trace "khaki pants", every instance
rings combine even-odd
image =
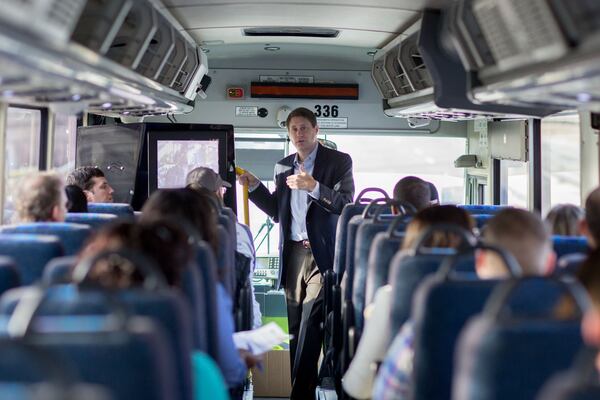
[[[318,381],[318,363],[323,337],[321,326],[323,319],[323,297],[322,288],[323,278],[315,262],[310,248],[306,248],[301,242],[289,242],[286,265],[285,289],[287,305],[289,333],[293,336],[290,342],[290,359],[292,370],[292,393],[290,399],[314,399],[315,391]]]

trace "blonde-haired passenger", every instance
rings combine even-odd
[[[15,211],[15,222],[61,222],[65,220],[66,206],[66,196],[64,190],[64,185],[60,177],[54,173],[48,172],[41,172],[27,176],[20,184],[16,198]]]

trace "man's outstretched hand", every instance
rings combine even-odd
[[[310,175],[307,172],[303,171],[300,173],[295,175],[291,175],[287,177],[286,182],[289,188],[292,189],[305,190],[311,193],[315,189],[317,181]]]

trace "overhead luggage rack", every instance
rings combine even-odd
[[[399,38],[387,46],[375,56],[372,75],[384,99],[384,113],[390,117],[413,118],[420,118],[449,121],[461,121],[477,119],[510,118],[523,118],[530,115],[548,115],[558,110],[538,109],[485,105],[473,103],[466,92],[471,83],[469,73],[454,55],[448,55],[441,38],[445,33],[442,28],[442,13],[428,9],[419,25],[419,30],[406,38]],[[487,56],[471,60],[474,64],[481,63]],[[388,96],[395,93],[393,97]]]
[[[63,23],[63,32],[45,35],[43,28],[29,29],[30,19],[0,16],[0,100],[16,104],[64,107],[73,111],[85,109],[92,112],[111,116],[130,115],[139,116],[172,113],[186,113],[192,111],[195,97],[202,88],[200,82],[207,72],[207,58],[187,34],[179,32],[180,26],[156,1],[136,0],[92,0],[84,1],[68,0],[79,7],[77,12],[72,11],[70,23]],[[26,9],[22,1],[7,1],[12,14],[28,14],[30,6]],[[43,8],[36,3],[48,3],[42,0],[35,0],[33,8]]]
[[[561,1],[557,0],[511,0],[501,1],[479,0],[462,0],[454,5],[449,24],[453,38],[464,65],[476,74],[478,83],[472,87],[471,94],[475,100],[482,102],[524,107],[545,107],[578,108],[583,110],[600,111],[600,30],[600,3],[596,1],[580,0]],[[483,62],[477,62],[486,51],[492,55]],[[475,48],[471,43],[479,43],[479,48]]]

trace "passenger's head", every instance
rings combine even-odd
[[[189,172],[186,177],[186,186],[193,185],[194,188],[204,188],[216,194],[221,200],[223,197],[223,193],[226,188],[231,188],[231,184],[222,180],[219,174],[207,167],[198,167]]]
[[[431,205],[431,191],[429,183],[415,176],[409,176],[401,179],[397,182],[393,190],[393,196],[394,200],[407,202],[413,205],[417,210],[421,210]]]
[[[570,204],[561,204],[553,207],[546,216],[546,223],[548,224],[552,234],[557,235],[576,236],[580,234],[580,223],[584,217],[584,212],[580,207]]]
[[[152,261],[164,276],[168,284],[172,286],[180,286],[183,270],[189,265],[193,253],[186,234],[174,223],[164,220],[157,219],[137,222],[125,221],[107,225],[98,232],[80,254],[80,258],[92,257],[104,251],[113,251],[125,249],[135,252]],[[114,289],[122,289],[140,285],[143,280],[143,275],[137,266],[127,262],[116,263],[105,260],[94,264],[87,278],[89,282],[97,283],[104,287]]]
[[[64,221],[66,210],[66,198],[63,183],[60,177],[53,173],[45,172],[31,175],[24,179],[19,188],[16,204],[16,210],[17,222],[57,222]]]
[[[460,208],[450,205],[445,205],[441,206],[435,206],[426,208],[418,212],[407,226],[406,233],[402,247],[404,249],[413,249],[419,237],[431,226],[437,224],[446,224],[453,225],[471,232],[473,228],[473,220],[467,212]],[[460,239],[453,233],[435,232],[432,236],[430,241],[425,244],[429,247],[456,247],[460,245]]]
[[[317,135],[319,130],[316,117],[312,111],[304,107],[300,107],[293,110],[288,116],[286,121],[286,125],[290,139],[300,154],[304,156],[310,153],[317,145]]]
[[[440,204],[439,195],[438,191],[434,184],[430,182],[427,182],[429,186],[430,190],[430,204],[432,205],[436,205]]]
[[[218,248],[217,223],[217,216],[214,205],[208,197],[192,189],[184,188],[186,189],[169,189],[159,190],[153,193],[143,206],[140,221],[151,220],[158,218],[164,218],[182,226],[189,231],[188,233],[198,238],[207,242],[217,254]]]
[[[483,233],[483,237],[486,243],[501,247],[513,255],[520,266],[524,275],[544,275],[552,272],[556,257],[552,247],[549,232],[540,217],[528,211],[515,208],[508,208],[501,211],[488,221]],[[482,278],[497,278],[507,276],[508,272],[505,265],[497,254],[491,251],[478,251],[476,258],[477,273]]]
[[[77,213],[84,213],[88,212],[87,199],[84,192],[79,186],[75,185],[65,185],[65,191],[67,198],[67,211]]]
[[[592,191],[588,196],[585,203],[585,217],[580,226],[581,233],[587,237],[588,243],[591,248],[598,248],[600,243],[600,187]]]
[[[103,173],[99,168],[91,166],[84,166],[75,169],[67,176],[67,185],[78,185],[84,192],[88,202],[103,203],[109,203],[113,202],[113,196],[114,190],[109,184]]]

